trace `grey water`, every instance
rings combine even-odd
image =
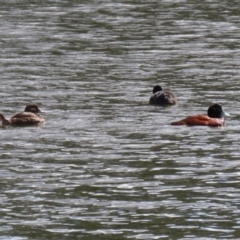
[[[239,103],[240,97],[239,75],[240,49],[240,1],[185,0],[171,1],[167,0],[157,1],[114,0],[64,1],[57,0],[35,1],[2,1],[0,8],[0,69],[1,73],[0,102],[0,112],[9,117],[22,110],[30,102],[37,104],[44,112],[45,124],[31,127],[0,127],[0,239],[20,240],[35,239],[200,239],[240,239],[240,153],[239,149],[240,129]],[[230,116],[226,118],[226,126],[219,128],[171,126],[169,122],[191,115],[205,113],[212,103],[219,103]],[[177,99],[177,105],[170,107],[156,107],[148,104],[152,89],[157,84],[173,92]]]

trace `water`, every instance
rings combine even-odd
[[[203,1],[106,1],[16,1],[8,1],[0,6],[0,27],[1,113],[8,117],[22,110],[30,102],[36,103],[45,113],[46,125],[20,128],[1,127],[0,160],[0,217],[0,239],[22,240],[31,239],[225,239],[240,239],[239,224],[240,218],[239,203],[240,191],[238,182],[240,173],[239,144],[240,135],[238,105],[240,91],[239,82],[239,15],[240,3],[236,1],[227,2]],[[191,114],[206,113],[208,106],[215,102],[220,103],[231,116],[227,118],[225,127],[216,129],[203,127],[173,127],[168,123]],[[173,90],[179,103],[175,106],[166,108],[149,106],[148,102],[154,84],[160,84],[163,88]]]

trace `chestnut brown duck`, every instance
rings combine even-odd
[[[26,106],[24,111],[19,113],[18,113],[9,119],[7,119],[1,114],[0,113],[0,118],[2,122],[3,125],[16,125],[14,126],[32,125],[42,123],[45,121],[43,117],[39,116],[37,113],[43,112],[38,108],[38,106],[34,104],[30,104]]]
[[[177,121],[171,123],[171,125],[177,125],[196,126],[203,126],[216,127],[220,127],[224,126],[225,123],[224,116],[230,116],[228,113],[224,112],[220,104],[213,104],[208,108],[207,115],[200,114],[198,115],[189,116],[181,120]]]

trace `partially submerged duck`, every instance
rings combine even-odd
[[[173,93],[168,91],[163,91],[161,87],[162,86],[156,85],[153,89],[153,94],[150,98],[149,103],[153,105],[172,105],[176,104],[176,102],[175,97]]]
[[[223,111],[222,107],[218,104],[213,104],[208,108],[207,115],[198,115],[190,116],[178,121],[172,122],[171,125],[177,125],[196,126],[200,126],[219,127],[224,126],[225,123],[224,116],[229,116],[229,114]]]
[[[39,116],[37,113],[43,112],[38,108],[38,106],[34,104],[30,104],[26,106],[24,112],[21,112],[15,115],[9,119],[7,119],[1,114],[0,113],[0,118],[2,122],[3,125],[12,125],[19,126],[26,125],[30,125],[42,123],[45,121],[43,117]]]

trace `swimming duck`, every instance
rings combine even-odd
[[[38,115],[37,113],[42,112],[38,107],[38,106],[34,104],[30,104],[26,106],[24,112],[21,112],[15,115],[9,119],[7,119],[1,114],[0,113],[0,118],[2,122],[3,125],[25,125],[30,125],[42,123],[44,122],[44,118]]]
[[[149,103],[155,105],[172,105],[176,104],[176,101],[174,96],[173,93],[172,93],[168,91],[163,91],[161,87],[162,86],[156,85],[153,89],[153,94],[150,98]]]
[[[196,126],[202,126],[219,127],[224,126],[225,120],[224,121],[224,116],[229,116],[229,114],[223,111],[222,107],[218,104],[213,104],[208,108],[207,115],[198,115],[190,116],[181,120],[177,121],[171,123],[171,125],[177,125]]]

